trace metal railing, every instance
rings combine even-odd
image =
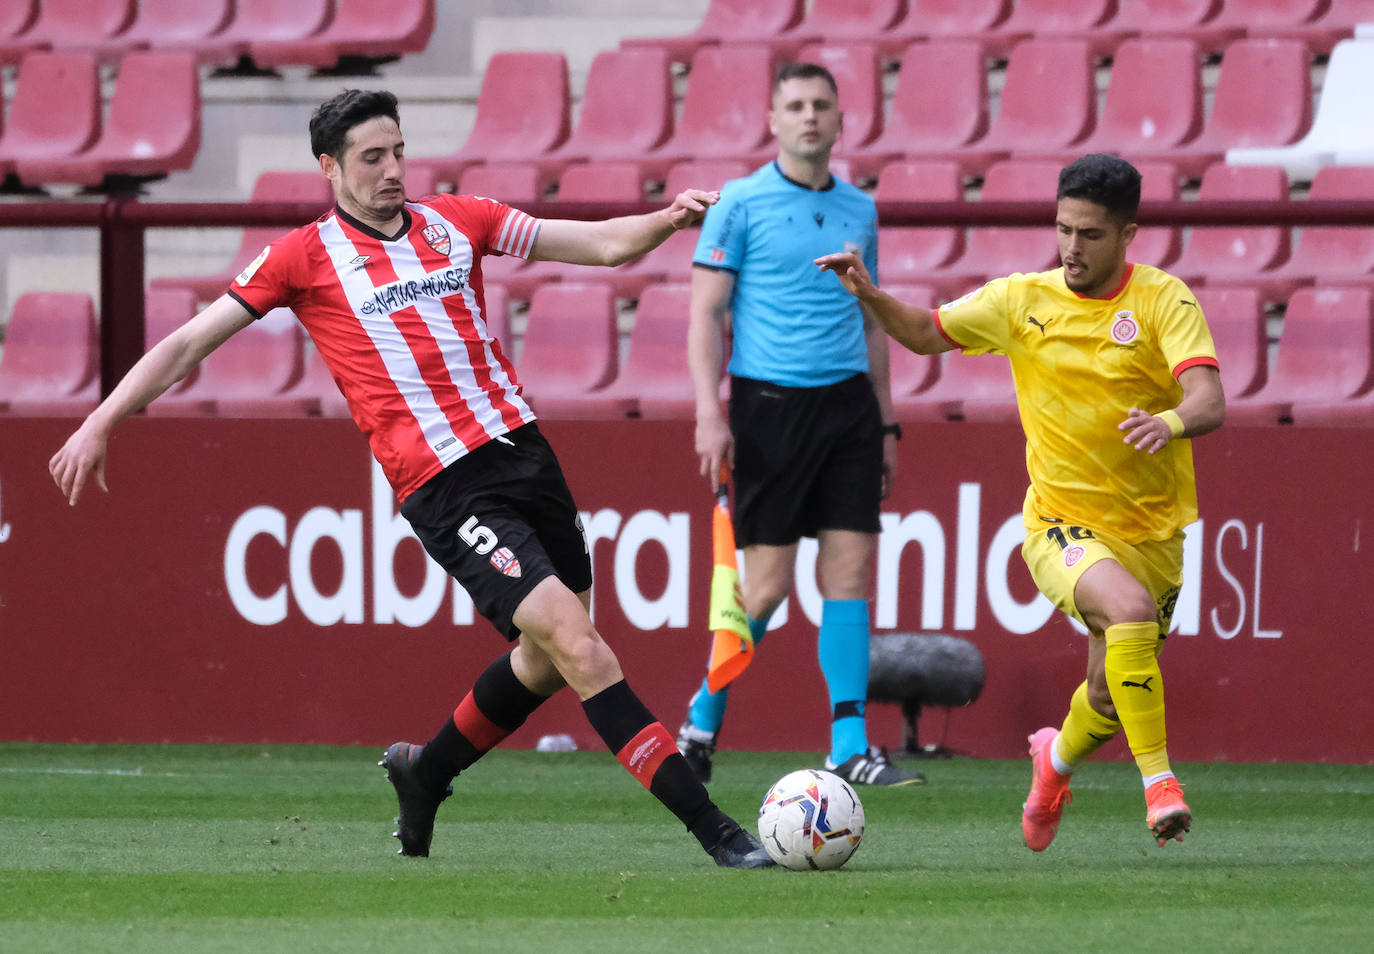
[[[146,229],[162,227],[247,227],[280,226],[284,231],[315,219],[322,211],[317,203],[181,202],[144,202],[130,196],[95,202],[40,202],[0,203],[0,227],[58,228],[91,227],[99,231],[100,286],[101,392],[106,395],[145,351],[145,301]],[[1143,226],[1374,226],[1374,200],[1348,201],[1317,200],[1274,203],[1253,201],[1179,201],[1142,203],[1138,222]],[[1055,220],[1055,202],[948,201],[944,202],[884,202],[877,207],[883,225],[942,227],[981,226],[1047,226]],[[521,203],[521,209],[538,218],[591,219],[653,211],[663,204],[562,202]]]

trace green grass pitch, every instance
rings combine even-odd
[[[431,859],[401,859],[391,836],[395,802],[372,748],[209,746],[72,746],[0,744],[0,950],[31,952],[541,952],[706,952],[1207,951],[1366,951],[1374,941],[1374,773],[1370,766],[1193,764],[1179,767],[1197,821],[1186,842],[1157,848],[1143,826],[1143,800],[1133,766],[1122,762],[1085,765],[1056,843],[1042,855],[1024,849],[1017,820],[1029,775],[1028,762],[962,760],[927,762],[928,787],[861,791],[869,827],[856,856],[838,873],[718,870],[675,821],[604,752],[556,753],[496,751],[456,781],[456,793],[441,809]],[[816,754],[723,752],[711,790],[717,803],[751,826],[762,793],[785,771],[819,763]]]

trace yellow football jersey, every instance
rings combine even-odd
[[[1153,455],[1131,448],[1118,428],[1132,406],[1153,413],[1176,407],[1183,395],[1176,375],[1196,364],[1218,365],[1213,341],[1196,298],[1182,281],[1152,266],[1129,265],[1124,281],[1114,294],[1102,299],[1084,297],[1066,287],[1062,269],[999,278],[936,311],[936,321],[947,338],[969,354],[1005,354],[1010,360],[1022,426],[1027,439],[1026,458],[1030,484],[1023,512],[1029,529],[1056,522],[1103,528],[1129,543],[1166,538],[1196,519],[1197,505],[1190,440],[1175,440]]]

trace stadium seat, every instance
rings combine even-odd
[[[963,277],[966,289],[991,278],[1018,272],[1034,272],[1052,269],[1060,265],[1052,220],[1043,225],[978,227],[971,230],[962,256],[945,270],[948,275]],[[1030,201],[1052,201],[1057,192],[1061,164],[1057,162],[1014,159],[992,165],[986,174],[981,200]]]
[[[616,309],[611,285],[599,282],[550,282],[537,287],[531,300],[518,363],[518,372],[524,396],[542,418],[560,416],[565,399],[580,398],[606,387],[616,377],[619,367],[619,348]]]
[[[1261,274],[1287,260],[1290,253],[1290,230],[1285,227],[1258,224],[1251,226],[1196,226],[1192,228],[1186,248],[1170,270],[1189,285],[1201,284],[1230,283],[1250,284]],[[1206,169],[1198,193],[1199,201],[1249,200],[1282,204],[1287,202],[1289,193],[1286,175],[1280,167],[1234,166],[1218,163]]]
[[[967,291],[968,277],[960,274],[946,275],[942,271],[959,259],[965,248],[964,229],[956,227],[881,226],[879,234],[879,281],[885,288],[888,284],[927,286],[947,300]],[[875,202],[916,201],[954,202],[964,199],[962,168],[954,161],[925,160],[894,163],[884,167],[873,194]]]
[[[634,161],[612,161],[608,160],[579,163],[566,168],[559,180],[558,199],[564,201],[591,202],[643,202],[645,198],[645,182],[642,168]]]
[[[1181,229],[1174,226],[1140,226],[1126,253],[1130,261],[1169,269],[1182,251]],[[1134,163],[1142,178],[1141,197],[1143,202],[1177,201],[1180,197],[1179,178],[1177,170],[1171,163],[1162,161]]]
[[[212,301],[224,293],[235,278],[266,246],[289,230],[284,227],[269,226],[244,228],[239,248],[226,268],[216,273],[196,276],[171,276],[155,278],[149,283],[151,288],[187,287],[193,290],[200,302]],[[333,203],[333,193],[329,182],[318,170],[310,171],[264,171],[257,177],[249,200],[254,203],[281,202],[319,203],[319,212],[325,212]]]
[[[856,43],[852,44],[808,44],[798,52],[799,61],[824,65],[835,78],[839,89],[838,101],[843,114],[843,123],[840,135],[832,154],[833,158],[846,160],[851,149],[860,149],[878,135],[883,126],[883,100],[882,77],[876,47],[871,44]]]
[[[661,179],[671,165],[691,159],[739,159],[758,166],[776,155],[768,125],[773,77],[772,61],[768,48],[760,45],[732,45],[703,47],[694,57],[676,128],[668,143],[643,158],[647,175],[656,180]]]
[[[1353,33],[1353,22],[1347,23],[1344,28],[1337,26],[1335,20],[1322,26],[1323,15],[1332,7],[1348,5],[1349,0],[1337,0],[1336,4],[1328,0],[1225,0],[1223,8],[1213,22],[1217,26],[1243,26],[1248,37],[1285,36],[1302,39],[1318,54],[1328,54],[1337,41]]]
[[[1222,385],[1228,399],[1244,397],[1253,393],[1264,385],[1268,372],[1268,348],[1267,319],[1258,289],[1244,286],[1202,286],[1193,289],[1212,335],[1219,362]]]
[[[317,349],[312,347],[304,360],[304,368],[300,379],[280,395],[286,410],[296,410],[302,416],[333,418],[351,418],[347,403]]]
[[[145,353],[196,314],[199,305],[196,294],[190,289],[183,287],[168,287],[164,288],[149,288],[145,293]],[[178,392],[193,384],[199,375],[199,365],[170,388],[168,393]]]
[[[276,309],[232,336],[201,363],[199,376],[194,383],[178,391],[165,393],[147,406],[147,415],[163,417],[173,416],[276,417],[305,416],[312,412],[310,404],[285,395],[299,381],[304,370],[304,332],[292,314],[285,308]]]
[[[1120,43],[1113,58],[1105,101],[1093,133],[1064,151],[1030,143],[1012,153],[1015,157],[1052,155],[1066,163],[1086,153],[1110,153],[1133,159],[1139,151],[1165,160],[1170,149],[1198,135],[1203,123],[1201,60],[1196,44],[1183,38],[1128,39]]]
[[[335,0],[333,17],[325,28],[302,39],[253,42],[249,49],[252,60],[260,66],[305,65],[351,71],[369,72],[375,65],[399,59],[404,54],[424,51],[429,42],[435,26],[435,0],[389,0],[384,5],[370,0]]]
[[[1060,0],[1017,0],[1010,15],[986,32],[985,36],[994,43],[1004,39],[1011,45],[1029,36],[1045,39],[1074,38],[1088,42],[1095,57],[1110,57],[1127,34],[1115,26],[1115,16],[1118,6],[1117,0],[1079,0],[1075,3],[1065,3]]]
[[[446,156],[408,158],[408,168],[429,169],[440,184],[456,185],[467,168],[485,163],[542,161],[541,169],[551,182],[559,170],[551,155],[569,136],[571,106],[567,60],[562,52],[516,52],[496,52],[487,64],[478,98],[476,120],[466,141],[459,150]]]
[[[532,164],[515,162],[473,166],[461,174],[455,191],[460,194],[481,196],[512,205],[518,205],[539,201],[544,196],[538,169]]]
[[[1156,150],[1138,147],[1131,150],[1132,158],[1159,158],[1176,164],[1185,178],[1198,179],[1207,167],[1224,159],[1227,150],[1235,148],[1281,146],[1297,142],[1309,129],[1312,122],[1311,58],[1306,45],[1297,39],[1240,39],[1226,47],[1215,86],[1211,112],[1200,135],[1182,144]]]
[[[1059,40],[1035,38],[1021,43],[1012,50],[1007,66],[1000,108],[987,133],[976,145],[979,151],[1007,152],[1034,151],[1038,153],[1061,152],[1085,139],[1095,127],[1097,98],[1095,70],[1090,46],[1086,41],[1074,39]]]
[[[83,416],[93,410],[99,401],[99,332],[91,296],[83,293],[57,292],[27,292],[18,297],[5,329],[3,356],[0,360],[0,413],[29,416]]]
[[[1131,0],[1120,4],[1111,26],[1124,32],[1138,34],[1145,38],[1160,36],[1190,39],[1197,43],[1201,52],[1209,56],[1220,54],[1228,44],[1242,37],[1246,31],[1242,25],[1213,26],[1216,17],[1224,5],[1223,0]]]
[[[687,331],[689,319],[690,284],[685,282],[648,284],[640,296],[624,365],[615,380],[606,387],[581,397],[569,396],[559,400],[559,416],[595,419],[637,417],[657,419],[692,419],[695,409],[695,391],[687,363]]]
[[[886,32],[890,40],[879,49],[886,56],[900,56],[911,43],[948,39],[977,40],[987,56],[1005,60],[1010,45],[1016,38],[1009,34],[994,34],[996,27],[1005,21],[1014,7],[1012,0],[909,0],[906,16]]]
[[[122,34],[133,22],[137,8],[137,0],[41,0],[37,19],[25,34],[25,40],[41,42],[55,50],[87,51],[103,62],[116,61],[122,51]]]
[[[895,414],[898,420],[907,420],[904,411],[906,402],[932,387],[939,377],[942,360],[940,355],[918,355],[893,340],[889,344],[889,379]],[[882,289],[903,303],[930,309],[937,304],[937,295],[933,286],[893,284],[884,282]]]
[[[1288,302],[1274,364],[1266,384],[1251,396],[1227,401],[1227,424],[1271,424],[1293,421],[1292,405],[1335,405],[1368,392],[1374,384],[1374,293],[1368,288],[1315,287],[1298,289]]]
[[[294,43],[320,33],[329,24],[334,12],[334,0],[235,0],[234,14],[230,23],[214,36],[214,44],[206,47],[205,56],[217,62],[232,63],[241,58],[247,61],[250,45],[257,43]]]
[[[897,416],[905,421],[922,422],[953,420],[988,421],[1013,421],[1017,416],[1014,387],[1008,359],[1004,356],[992,354],[969,357],[956,350],[945,354],[937,379],[925,390],[904,397],[898,405],[894,395]]]
[[[873,178],[885,164],[898,159],[956,159],[969,176],[980,176],[991,162],[1008,157],[1007,151],[991,152],[981,148],[980,138],[987,132],[989,123],[987,72],[982,47],[974,41],[933,41],[910,46],[903,55],[890,110],[880,135],[868,145],[845,149],[844,157],[859,178]]]
[[[806,42],[813,41],[818,37],[804,35],[795,29],[802,21],[806,5],[804,0],[711,0],[702,21],[696,30],[680,36],[658,37],[628,37],[621,41],[622,48],[652,47],[664,50],[674,63],[695,65],[695,57],[704,48],[723,43],[743,43],[766,46],[775,60],[793,59],[797,50]]]
[[[1283,301],[1299,286],[1310,284],[1374,284],[1374,226],[1309,226],[1300,229],[1290,259],[1270,270],[1255,276],[1252,281],[1259,287],[1268,301]],[[1318,171],[1309,191],[1309,200],[1374,199],[1374,166],[1329,166]]]
[[[593,60],[585,80],[578,121],[567,141],[551,152],[555,158],[566,161],[621,160],[637,159],[662,145],[672,133],[674,122],[674,90],[666,51],[657,48],[645,47],[599,52]]]
[[[1356,36],[1356,27],[1362,24],[1374,24],[1374,0],[1333,0],[1316,17],[1297,24],[1285,23],[1273,28],[1267,23],[1258,23],[1248,28],[1249,36],[1267,36],[1271,34],[1305,42],[1316,55],[1328,54],[1336,43]]]
[[[1368,90],[1374,86],[1374,40],[1347,40],[1337,44],[1331,53],[1311,126],[1301,140],[1289,145],[1260,147],[1254,146],[1231,148],[1226,151],[1226,162],[1236,165],[1280,165],[1286,169],[1291,181],[1311,181],[1319,169],[1336,161],[1339,153],[1355,152],[1372,147],[1368,110]]]
[[[818,36],[827,44],[860,42],[875,43],[900,22],[907,12],[907,0],[813,0],[800,28],[800,32]]]
[[[162,51],[185,50],[205,61],[217,62],[225,58],[225,45],[214,37],[234,19],[235,0],[199,0],[190,4],[182,0],[139,0],[136,16],[131,26],[118,35],[117,45],[124,49],[147,47]]]
[[[40,6],[38,0],[8,0],[0,5],[0,65],[13,65],[19,63],[25,55],[36,50],[47,48],[50,44],[41,39],[30,39],[30,30],[37,18]]]
[[[101,97],[97,66],[92,53],[78,51],[62,52],[35,52],[26,56],[20,68],[4,133],[0,140],[0,173],[12,173],[19,159],[40,159],[73,155],[89,147],[100,135]]]
[[[201,143],[201,102],[199,76],[194,55],[189,52],[133,52],[123,55],[101,136],[90,148],[69,157],[19,159],[16,164],[19,177],[26,184],[76,183],[88,187],[104,184],[113,191],[127,191],[133,183],[166,176],[169,172],[190,169]]]

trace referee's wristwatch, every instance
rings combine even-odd
[[[900,441],[903,433],[901,425],[897,421],[889,424],[884,425],[881,429],[884,435],[891,435]]]

